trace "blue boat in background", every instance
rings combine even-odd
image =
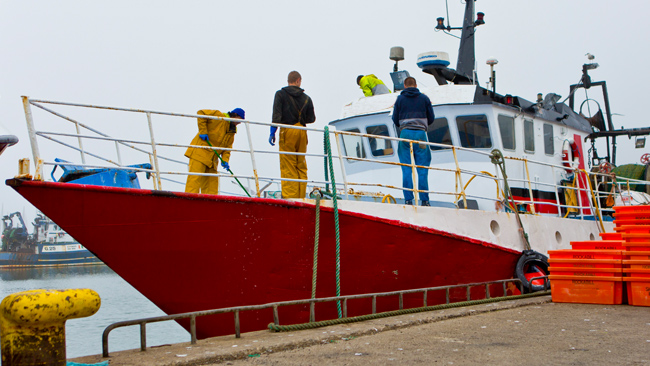
[[[33,223],[34,231],[30,234],[21,213],[15,212],[2,217],[2,232],[0,242],[0,268],[27,267],[62,266],[102,264],[100,260],[50,219],[43,214],[39,212]],[[54,168],[51,174],[53,181],[77,184],[132,188],[140,188],[136,170],[104,168],[98,169],[88,169],[57,158],[56,162],[61,163]],[[151,164],[138,164],[127,167],[139,169],[151,169]],[[58,167],[64,173],[57,179],[54,174]]]

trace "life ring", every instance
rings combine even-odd
[[[574,140],[564,140],[562,151],[562,164],[567,167],[566,171],[569,173],[573,171],[579,164],[580,159],[580,155],[577,144]]]
[[[544,279],[535,280],[531,281],[532,278],[543,276],[547,276],[549,273],[548,257],[538,252],[531,250],[524,250],[516,265],[515,274],[518,279],[522,282],[524,288],[529,292],[535,292],[545,290]]]

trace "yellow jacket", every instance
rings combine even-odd
[[[373,96],[372,89],[378,85],[383,85],[384,83],[373,74],[372,74],[364,76],[360,81],[359,84],[363,92],[366,97]]]
[[[236,131],[236,125],[230,128],[231,122],[223,120],[218,120],[203,118],[198,118],[198,129],[199,131],[190,144],[200,146],[209,146],[207,142],[202,140],[198,135],[207,134],[210,142],[214,147],[219,147],[232,148]],[[212,167],[216,157],[213,150],[204,149],[189,147],[184,155],[191,159],[197,160],[208,167]],[[198,110],[197,115],[205,115],[230,118],[227,113],[224,114],[217,110]],[[230,151],[217,150],[224,161],[229,162]]]

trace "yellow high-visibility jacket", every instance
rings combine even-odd
[[[382,85],[385,83],[378,78],[373,74],[372,74],[362,77],[359,83],[361,89],[366,97],[373,96],[373,94],[372,89],[378,85]]]
[[[209,146],[207,142],[202,140],[198,135],[207,134],[210,142],[214,147],[219,147],[232,148],[236,131],[236,127],[234,124],[231,129],[231,122],[223,120],[218,120],[203,118],[198,118],[198,129],[199,131],[190,144],[200,146]],[[195,148],[191,147],[186,150],[185,156],[191,159],[197,160],[208,167],[212,167],[215,160],[218,159],[212,150]],[[230,118],[229,113],[222,113],[217,110],[198,110],[197,115],[205,115]],[[217,150],[224,161],[229,162],[230,151]]]

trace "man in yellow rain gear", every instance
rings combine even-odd
[[[273,107],[272,123],[298,126],[305,126],[316,121],[312,99],[301,90],[301,75],[296,71],[291,71],[288,76],[288,86],[283,88],[276,92]],[[280,151],[306,153],[308,140],[307,131],[289,128],[281,128],[279,147]],[[307,166],[305,156],[280,154],[280,166],[282,178],[307,180]],[[282,181],[282,198],[306,198],[306,182]],[[270,132],[269,143],[274,146],[277,127],[273,126]]]
[[[360,87],[366,97],[382,94],[386,94],[390,93],[390,91],[383,82],[379,79],[373,74],[368,75],[359,75],[357,78],[357,83]]]
[[[232,148],[236,131],[236,126],[240,123],[214,119],[202,118],[198,118],[198,129],[199,131],[192,141],[190,145],[203,146],[209,147],[209,143],[214,147]],[[184,155],[190,158],[189,169],[190,173],[209,173],[216,174],[219,160],[213,150],[191,147],[189,147]],[[188,175],[187,179],[185,192],[193,193],[214,194],[218,194],[219,188],[219,184],[218,177],[192,175]],[[196,114],[201,115],[239,119],[245,119],[245,113],[243,109],[236,108],[230,112],[224,113],[217,110],[199,110]],[[230,151],[216,150],[222,158],[222,167],[228,171],[230,168],[228,163],[230,156]]]

